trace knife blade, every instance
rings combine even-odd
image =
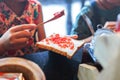
[[[63,9],[62,11],[54,13],[54,15],[53,13],[54,17],[44,22],[38,24],[38,26],[49,22],[57,19],[61,17],[65,14]]]
[[[83,17],[83,18],[87,24],[92,34],[93,36],[94,34],[94,32],[96,31],[94,31],[92,23],[88,17],[89,16],[86,16],[85,14],[81,16]]]

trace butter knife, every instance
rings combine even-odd
[[[96,31],[94,31],[92,23],[88,17],[84,14],[85,15],[82,15],[83,18],[87,24],[92,34],[93,36],[94,34],[94,32]]]

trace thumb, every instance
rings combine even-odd
[[[78,35],[68,35],[66,36],[74,39],[77,39],[78,37]]]

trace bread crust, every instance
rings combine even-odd
[[[84,41],[79,41],[75,43],[78,43],[82,42],[82,44],[78,46],[77,45],[74,51],[73,49],[73,53],[70,54],[64,51],[63,51],[51,46],[43,44],[41,44],[38,42],[36,43],[36,47],[40,48],[41,49],[49,50],[57,53],[58,54],[63,55],[61,56],[65,56],[70,59],[71,59],[78,49],[82,47],[84,43]]]
[[[61,51],[52,47],[45,45],[39,44],[39,43],[35,45],[39,48],[40,48],[52,51],[64,56],[65,56],[70,59],[71,59],[72,56],[68,55],[67,56],[67,52]],[[73,53],[73,55],[74,55],[74,54]]]

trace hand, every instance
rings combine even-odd
[[[116,28],[116,22],[114,21],[109,21],[105,23],[104,28],[106,28],[112,30],[114,32]]]
[[[67,37],[69,37],[73,39],[77,39],[78,37],[78,35],[67,35]]]
[[[32,36],[31,31],[36,29],[38,27],[34,24],[22,24],[24,25],[19,25],[12,27],[7,31],[6,31],[0,39],[0,41],[2,44],[3,49],[6,51],[13,49],[18,49],[22,48],[26,46],[28,41],[31,37]]]

